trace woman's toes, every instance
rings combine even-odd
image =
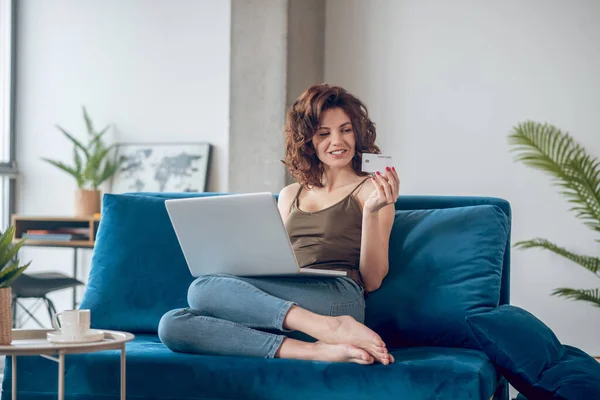
[[[361,356],[361,357],[357,362],[364,365],[373,364],[375,360],[374,359],[372,356],[367,353],[367,354]]]
[[[356,359],[360,360],[367,361],[370,359],[370,355],[364,350],[357,347],[351,346],[349,346],[348,353],[349,356]]]

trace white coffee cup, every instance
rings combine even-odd
[[[52,327],[58,331],[59,329],[62,335],[76,338],[84,336],[87,334],[90,328],[91,315],[90,310],[84,309],[80,310],[66,310],[54,315],[52,319]]]

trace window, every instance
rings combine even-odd
[[[15,0],[0,0],[0,231],[4,231],[10,222],[10,216],[14,211],[14,204],[16,169],[14,139],[14,78],[15,19]]]

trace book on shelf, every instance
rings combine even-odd
[[[25,233],[23,235],[24,238],[34,240],[61,241],[70,241],[89,240],[89,233],[87,233],[87,230],[81,230],[76,228],[72,229],[66,228],[68,229],[44,230],[29,230]]]

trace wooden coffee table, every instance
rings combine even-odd
[[[120,361],[120,369],[121,373],[120,382],[120,398],[123,400],[126,398],[126,350],[125,343],[134,339],[134,335],[130,333],[117,331],[103,330],[105,333],[105,338],[101,341],[89,343],[67,344],[60,344],[49,342],[46,337],[46,333],[54,331],[50,329],[37,329],[33,330],[21,329],[12,330],[13,339],[10,345],[4,346],[0,346],[0,355],[12,356],[12,399],[16,400],[17,362],[17,356],[26,356],[37,355],[53,361],[58,362],[58,400],[64,400],[64,366],[66,354],[88,353],[106,350],[121,350]]]

